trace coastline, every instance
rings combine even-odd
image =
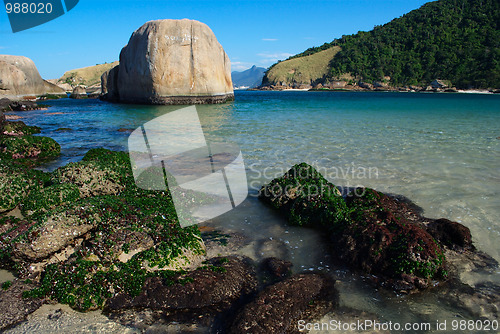
[[[231,230],[219,229],[219,234],[232,236],[226,238],[228,241],[229,247],[217,243],[211,244],[206,240],[207,252],[211,252],[211,256],[215,256],[218,254],[225,256],[230,253],[235,252],[240,255],[248,253],[248,249],[252,249],[253,245],[251,240],[246,239],[240,235],[230,234]],[[459,293],[463,300],[470,301],[485,295],[485,290],[476,290],[473,295],[469,295],[461,290],[459,286],[454,286],[449,289],[435,290],[423,294],[423,296],[434,294],[435,291],[439,291],[446,294],[446,300],[452,300],[452,295]],[[275,241],[272,240],[263,242],[260,246],[259,251],[266,251],[266,255],[281,256],[278,254],[285,254],[282,250],[283,247],[277,241],[277,239],[274,234],[272,237]],[[361,275],[354,273],[350,273],[353,281],[359,281],[360,288],[370,290],[373,283],[368,280],[364,280]],[[46,318],[50,316],[56,319],[59,315],[53,311],[46,313],[43,313],[42,317]],[[345,289],[346,285],[349,283],[341,279],[339,279],[338,289]],[[295,267],[293,272],[302,272],[308,268],[304,269]],[[352,314],[352,320],[360,316],[358,311]],[[139,319],[146,316],[138,313],[134,315]],[[238,249],[233,249],[231,248],[233,244],[239,244]],[[300,231],[298,235],[302,238],[304,232]],[[211,233],[210,228],[206,228],[205,232]],[[367,317],[373,319],[375,315],[368,315]],[[261,219],[266,222],[264,213]],[[335,317],[335,315],[340,313],[334,313],[329,317]],[[340,312],[341,308],[337,308],[335,312]],[[259,205],[260,211],[264,210]],[[317,248],[320,244],[319,242],[316,244]],[[306,264],[311,264],[311,262],[306,262]],[[468,273],[465,269],[463,273]],[[32,321],[37,321],[35,317]],[[346,321],[350,320],[349,316]],[[325,261],[325,263],[332,263]],[[326,241],[320,241],[323,243]],[[474,268],[478,270],[478,267]],[[67,315],[71,317],[71,314]],[[224,253],[225,251],[229,253]]]

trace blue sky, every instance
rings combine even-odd
[[[66,14],[45,24],[14,34],[11,29],[5,9],[0,7],[0,53],[27,56],[34,61],[42,77],[47,79],[58,78],[67,70],[118,60],[120,49],[126,45],[132,32],[148,21],[158,19],[194,19],[205,23],[211,28],[231,59],[233,70],[244,70],[254,65],[268,67],[279,59],[285,59],[312,46],[318,46],[343,35],[370,30],[376,25],[383,24],[412,10],[418,8],[429,0],[276,0],[272,1],[244,0],[237,1],[179,0],[80,0],[79,4]]]

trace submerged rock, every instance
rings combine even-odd
[[[231,78],[229,58],[208,26],[198,21],[184,19],[182,20],[159,20],[147,22],[133,33],[127,46],[123,48],[120,54],[120,62],[118,66],[109,71],[108,75],[102,77],[102,93],[106,92],[105,99],[129,103],[162,104],[222,103],[234,97]]]
[[[258,294],[254,300],[244,306],[242,310],[237,314],[234,321],[227,332],[232,333],[284,333],[293,329],[296,325],[299,319],[318,318],[322,316],[333,308],[336,303],[336,298],[334,295],[333,281],[325,276],[316,274],[298,274],[266,288]]]

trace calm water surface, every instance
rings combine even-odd
[[[292,261],[296,271],[320,269],[335,272],[342,304],[375,313],[380,318],[387,321],[432,321],[467,316],[462,311],[441,303],[431,293],[402,297],[375,290],[361,279],[353,277],[345,268],[334,266],[323,255],[328,252],[319,235],[313,231],[288,227],[282,218],[261,204],[255,197],[257,190],[270,179],[280,175],[293,165],[304,161],[314,165],[333,183],[344,186],[369,186],[381,191],[404,195],[423,208],[425,216],[433,218],[441,217],[460,222],[470,228],[477,247],[500,261],[500,139],[500,95],[351,92],[236,92],[236,102],[220,105],[205,105],[197,107],[208,140],[236,142],[242,150],[247,168],[251,196],[237,209],[215,219],[211,223],[229,230],[246,234],[254,241],[241,252],[256,259],[275,253]],[[43,135],[53,138],[62,145],[62,158],[44,167],[50,170],[72,161],[78,161],[90,148],[101,147],[126,151],[128,133],[118,129],[134,129],[147,121],[180,107],[123,105],[111,104],[95,100],[64,100],[46,102],[53,107],[45,111],[19,113],[27,124],[41,126]],[[500,282],[500,272],[469,278],[471,284],[486,281]]]

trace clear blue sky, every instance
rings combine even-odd
[[[312,46],[318,46],[343,35],[370,30],[376,25],[383,24],[418,7],[430,0],[286,0],[261,1],[255,0],[226,1],[150,0],[80,0],[79,4],[66,14],[50,22],[22,32],[12,33],[5,9],[0,6],[0,53],[27,56],[33,60],[42,76],[47,79],[58,78],[67,70],[118,60],[120,49],[126,45],[132,32],[148,21],[158,19],[194,19],[205,23],[211,28],[231,59],[233,70],[244,70],[254,65],[267,67],[278,60],[303,51]]]

